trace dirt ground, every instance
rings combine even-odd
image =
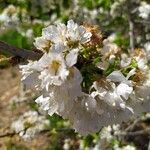
[[[20,75],[17,67],[13,68],[3,69],[0,70],[0,128],[1,128],[7,124],[11,121],[12,116],[9,116],[13,114],[12,113],[11,114],[9,109],[8,111],[8,106],[10,98],[18,94],[19,92],[20,79]]]
[[[9,67],[11,68],[1,69],[0,70],[0,136],[6,133],[10,133],[10,125],[13,120],[17,119],[17,117],[30,108],[25,104],[22,104],[14,108],[12,104],[10,103],[12,98],[16,98],[20,93],[21,89],[21,83],[20,81],[21,75],[20,75],[18,67]],[[26,141],[28,142],[23,141],[18,135],[12,135],[14,136],[9,135],[5,137],[0,137],[0,150],[27,150],[38,150],[46,149],[43,147],[47,146],[47,143],[50,143],[48,136],[46,136],[40,135],[31,141]]]

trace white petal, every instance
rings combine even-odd
[[[118,85],[116,89],[117,93],[117,94],[121,96],[127,100],[129,96],[133,90],[133,88],[128,86],[127,84],[122,83]]]
[[[131,70],[128,74],[126,78],[127,80],[136,73],[136,68],[135,68]]]
[[[109,64],[107,61],[102,61],[104,62],[100,62],[96,64],[97,67],[103,70],[106,70],[108,68]]]
[[[76,65],[78,53],[79,49],[73,49],[73,51],[72,49],[66,57],[67,66],[70,67],[74,65],[75,63]]]
[[[69,20],[67,23],[67,27],[69,30],[73,30],[77,28],[79,26],[75,23],[74,22],[73,20]]]
[[[119,71],[114,71],[109,75],[107,76],[107,80],[108,79],[114,82],[121,82],[126,80],[126,79],[123,74]]]
[[[36,38],[35,39],[35,40],[34,44],[37,49],[42,50],[45,48],[47,48],[49,45],[49,41],[47,40],[43,37],[38,37]]]
[[[89,42],[92,35],[92,33],[88,32],[87,32],[84,34],[83,35],[81,39],[81,43],[84,43],[82,44]]]
[[[49,40],[55,43],[61,42],[60,34],[56,26],[52,25],[53,26],[48,26],[48,27],[43,29],[42,32],[43,37],[44,37]]]
[[[50,53],[62,53],[64,51],[65,47],[62,43],[58,43],[53,45],[52,46],[50,50]]]
[[[32,73],[26,77],[24,78],[26,79],[22,79],[22,81],[25,85],[27,89],[37,89],[39,86],[41,82],[38,78],[39,74],[40,73],[35,72],[33,73]]]
[[[127,56],[129,55],[123,54],[121,56],[121,62],[120,63],[121,67],[125,67],[129,65],[131,62],[131,58],[129,57]]]
[[[35,102],[40,105],[40,106],[43,110],[48,111],[49,116],[50,115],[54,115],[52,114],[56,113],[58,107],[57,103],[53,98],[49,97],[43,97],[43,95],[42,95],[36,99]]]
[[[42,95],[36,99],[35,102],[40,105],[43,110],[48,110],[49,108],[49,97],[43,97],[43,95]]]

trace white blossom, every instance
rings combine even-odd
[[[105,39],[103,42],[104,45],[100,52],[101,52],[102,58],[101,57],[101,62],[97,63],[97,67],[103,70],[106,70],[108,68],[109,64],[111,64],[115,61],[116,55],[119,51],[119,49],[117,45],[109,41],[109,39]]]
[[[31,84],[31,87],[39,87],[48,89],[50,85],[55,85],[59,86],[60,85],[67,80],[67,76],[69,75],[69,68],[73,66],[77,61],[78,49],[74,49],[70,51],[66,57],[66,61],[62,53],[56,53],[60,50],[54,50],[54,52],[45,53],[40,59],[39,61],[31,62],[28,63],[30,64],[20,66],[20,67],[22,70],[23,77],[22,79],[26,85],[30,87]],[[35,78],[34,80],[32,79]]]
[[[59,23],[56,25],[51,25],[47,27],[42,30],[42,37],[37,38],[35,42],[35,46],[41,50],[43,50],[43,48],[49,48],[52,46],[48,43],[52,43],[56,45],[61,45],[59,44],[66,46],[66,47],[70,47],[70,45],[74,46],[74,43],[77,43],[78,46],[78,43],[84,44],[90,41],[90,39],[92,35],[90,32],[86,31],[86,28],[82,26],[80,26],[72,20],[69,20],[67,23],[67,25],[60,23]]]
[[[50,41],[47,40],[43,37],[37,37],[36,39],[35,37],[35,41],[34,44],[36,48],[43,51],[51,49],[50,48]]]
[[[47,27],[42,30],[42,36],[48,40],[56,44],[60,43],[64,43],[65,45],[66,40],[65,42],[66,38],[66,32],[67,28],[66,28],[65,24],[60,23],[58,24],[56,25],[58,26],[52,25],[51,25]]]
[[[127,84],[122,83],[118,85],[116,89],[117,94],[121,96],[125,99],[127,100],[129,96],[133,90],[133,88],[128,86]]]
[[[82,93],[81,89],[80,84],[82,80],[82,77],[78,70],[76,68],[72,68],[70,75],[68,76],[68,80],[64,82],[61,86],[51,86],[49,89],[49,93],[46,92],[45,95],[43,91],[43,95],[39,97],[35,100],[41,107],[44,110],[48,111],[48,114],[51,115],[55,113],[58,113],[62,115],[68,114],[70,109],[73,107],[74,103],[74,102],[77,97],[82,95]]]
[[[4,9],[4,10],[0,15],[0,22],[4,23],[4,25],[9,27],[14,26],[16,26],[19,21],[18,11],[16,7],[13,5],[9,5],[8,7]]]
[[[69,72],[65,63],[65,61],[62,54],[52,53],[47,53],[49,54],[44,54],[44,59],[41,58],[41,61],[43,69],[40,74],[39,76],[39,80],[40,78],[42,82],[42,85],[41,83],[42,88],[46,87],[46,89],[51,85],[61,85],[66,79],[69,74]]]
[[[91,33],[86,31],[86,29],[82,26],[78,26],[78,24],[74,23],[74,22],[73,20],[69,20],[67,24],[67,38],[68,38],[72,41],[79,41],[83,44],[88,42],[90,41],[90,37],[93,35]]]
[[[150,42],[148,42],[144,44],[144,46],[147,58],[148,58],[149,61],[150,59]]]
[[[39,92],[39,96],[35,101],[42,110],[46,111],[49,115],[53,115],[55,113],[70,121],[73,128],[78,132],[83,135],[99,131],[104,126],[112,125],[127,120],[131,117],[139,115],[140,113],[148,110],[149,106],[150,90],[150,76],[148,64],[148,45],[145,46],[145,51],[141,49],[137,49],[129,54],[124,54],[116,44],[112,43],[114,38],[110,38],[103,40],[103,46],[100,48],[95,46],[96,52],[91,51],[91,44],[83,45],[89,42],[93,32],[91,33],[83,26],[76,23],[72,20],[68,20],[67,25],[60,23],[54,25],[50,25],[42,30],[42,36],[35,39],[35,46],[44,52],[43,56],[38,61],[31,61],[26,65],[21,65],[20,67],[22,75],[23,75],[22,80],[28,88],[33,88]],[[88,70],[87,75],[84,71],[84,68],[80,62],[85,60],[85,66],[90,64],[86,62],[88,55],[93,59],[90,60],[93,68],[93,60],[95,60],[95,52],[100,57],[100,61],[96,62],[96,66],[101,69],[100,73],[96,71],[92,72],[92,68]],[[38,131],[38,127],[34,130],[28,129],[25,135],[23,125],[16,125],[16,127],[21,129],[24,131],[16,130],[20,135],[26,138],[34,135]],[[86,78],[89,77],[89,72],[93,84],[89,82],[91,84],[86,87]],[[78,58],[81,59],[78,64]],[[81,68],[81,72],[77,69]],[[116,63],[120,64],[115,66]]]
[[[63,149],[65,150],[69,150],[71,145],[70,146],[71,140],[69,139],[65,139],[64,142]]]
[[[129,79],[129,78],[135,74],[135,69],[133,69],[127,74],[126,78],[121,72],[122,71],[114,71],[106,77],[108,78],[106,79],[113,81],[113,82],[124,83],[128,85],[132,85],[132,81],[127,79]]]
[[[147,64],[147,60],[146,57],[136,57],[137,64],[139,69],[142,70],[147,70],[148,68]]]
[[[142,1],[141,4],[141,6],[139,6],[139,16],[144,19],[148,19],[148,18],[150,14],[150,5],[144,1]]]
[[[129,58],[127,54],[123,53],[121,56],[121,62],[120,63],[121,67],[126,67],[131,63],[131,59],[130,56]]]
[[[12,123],[11,128],[13,130],[17,133],[19,133],[19,134],[24,140],[28,140],[32,138],[37,134],[43,130],[49,125],[49,121],[43,116],[37,115],[39,114],[35,111],[30,111],[26,112],[15,121]]]
[[[109,39],[105,39],[103,42],[104,45],[101,51],[101,54],[107,56],[108,55],[112,55],[116,54],[119,50],[117,45],[116,44],[109,41]]]
[[[114,147],[114,149],[119,150],[136,150],[136,148],[134,146],[130,145],[125,146],[121,147],[119,145],[115,144]]]

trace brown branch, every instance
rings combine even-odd
[[[127,0],[126,4],[125,8],[126,8],[127,17],[129,26],[129,40],[130,44],[129,42],[130,46],[130,50],[133,51],[135,47],[135,43],[134,30],[134,22],[133,9],[135,9],[130,6],[132,6],[132,2],[128,2]]]
[[[8,131],[8,132],[0,134],[0,138],[11,137],[19,134],[19,133]],[[59,129],[55,129],[56,132],[65,132],[69,133],[70,132],[74,132],[74,130],[70,128],[61,128]],[[43,134],[47,134],[45,133],[52,134],[53,130],[47,129],[42,130],[40,133]],[[23,130],[26,131],[26,129]]]
[[[134,122],[125,129],[126,132],[130,131],[135,127],[137,123],[141,121],[141,118],[137,118]]]
[[[141,20],[137,20],[133,21],[136,23],[147,24],[145,25],[150,25],[150,22],[149,21]]]
[[[134,24],[132,20],[130,15],[128,15],[129,29],[129,34],[130,44],[130,48],[132,52],[134,49]]]
[[[31,50],[27,50],[22,48],[18,48],[14,46],[8,44],[2,41],[0,41],[0,53],[6,53],[6,52],[10,54],[10,55],[17,56],[18,56],[24,59],[35,60],[39,59],[42,55],[42,53],[36,52]]]
[[[13,132],[9,132],[1,134],[0,133],[0,138],[9,137],[11,137],[15,135],[17,133]]]
[[[150,128],[146,129],[133,132],[123,132],[117,133],[114,135],[121,136],[134,136],[146,134],[150,135]]]

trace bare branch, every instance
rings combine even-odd
[[[14,46],[8,44],[2,41],[0,41],[0,53],[4,53],[8,52],[9,54],[14,56],[18,56],[22,58],[31,60],[35,60],[39,59],[42,55],[42,53],[36,52],[31,50],[27,50],[22,48],[18,48]]]
[[[135,47],[135,43],[133,42],[135,42],[134,31],[134,18],[133,13],[135,10],[136,9],[131,7],[133,4],[132,3],[127,1],[126,4],[126,10],[127,16],[129,27],[129,38],[130,46],[130,50],[133,51]]]
[[[133,129],[138,122],[141,121],[141,118],[137,118],[132,124],[128,126],[125,130],[127,132]]]
[[[7,131],[7,132],[0,134],[0,138],[10,137],[20,134],[15,132],[10,131]],[[70,132],[74,132],[74,130],[70,128],[61,128],[59,129],[55,129],[56,132],[68,132],[66,133]],[[48,133],[51,134],[51,131],[54,131],[49,129],[45,129],[43,130],[39,133],[44,134]],[[26,132],[26,128],[24,131]]]
[[[1,134],[0,133],[0,138],[9,137],[11,137],[15,135],[17,133],[13,132],[9,132]]]
[[[150,128],[146,129],[133,132],[123,132],[117,133],[114,135],[123,136],[135,136],[139,135],[148,134],[149,136],[150,132]]]
[[[129,32],[130,42],[130,46],[131,50],[134,50],[134,26],[133,21],[132,21],[130,16],[128,16],[129,26]]]
[[[145,25],[150,25],[150,22],[149,21],[141,20],[137,20],[133,21],[136,23],[147,24]]]

